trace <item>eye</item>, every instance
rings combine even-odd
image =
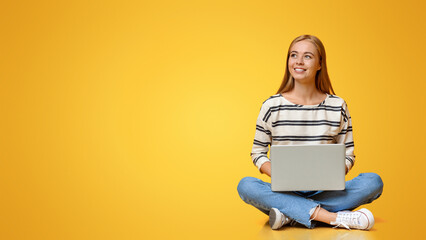
[[[295,58],[297,55],[294,53],[290,54],[291,59],[292,58]]]
[[[311,59],[313,57],[309,55],[305,55],[306,60],[307,59]]]

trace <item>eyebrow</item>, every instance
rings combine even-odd
[[[315,55],[311,52],[303,52],[306,54],[307,53],[313,55]],[[294,53],[292,52],[299,53],[296,51],[292,51],[289,53]]]

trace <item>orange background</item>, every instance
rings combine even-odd
[[[374,171],[382,176],[385,186],[383,197],[368,206],[378,219],[375,230],[368,233],[370,239],[408,238],[422,235],[425,159],[423,152],[425,129],[424,111],[426,35],[425,3],[421,1],[273,1],[164,1],[1,1],[0,8],[1,43],[0,48],[0,102],[1,106],[0,171],[0,239],[19,239],[252,239],[278,237],[264,226],[267,217],[241,201],[236,191],[237,182],[246,175],[261,177],[249,158],[254,135],[256,118],[262,102],[278,89],[284,72],[285,56],[289,44],[295,37],[306,33],[318,36],[326,46],[329,72],[336,93],[347,101],[353,121],[357,161],[348,177],[352,178],[361,172]]]

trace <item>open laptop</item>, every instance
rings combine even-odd
[[[272,191],[305,191],[328,190],[345,190],[345,144],[319,144],[317,145],[272,145],[270,154],[271,164],[271,185]]]

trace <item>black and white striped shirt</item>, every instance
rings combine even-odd
[[[344,143],[346,147],[346,165],[349,171],[353,167],[355,159],[351,119],[346,102],[341,98],[337,96],[328,94],[325,100],[321,103],[317,105],[299,105],[292,103],[286,99],[280,94],[276,94],[263,102],[259,115],[257,119],[255,136],[251,156],[253,163],[260,169],[263,163],[270,161],[267,155],[270,145],[323,144]]]

